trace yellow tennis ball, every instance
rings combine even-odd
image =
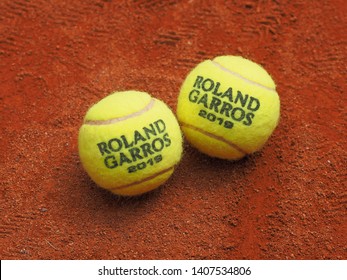
[[[222,159],[236,160],[261,149],[268,139],[279,122],[280,108],[280,102],[273,79],[260,65],[239,56],[220,56],[210,60],[204,61],[196,66],[185,79],[181,88],[177,106],[177,116],[185,137],[192,145],[205,154]]]
[[[119,195],[130,196],[142,194],[156,188],[165,182],[172,174],[182,155],[182,135],[177,119],[166,104],[144,92],[131,91],[116,92],[104,98],[90,108],[86,114],[84,122],[79,131],[78,143],[80,159],[87,173],[97,185]]]

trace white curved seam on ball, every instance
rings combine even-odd
[[[151,98],[150,102],[142,109],[138,111],[128,115],[121,117],[111,119],[107,120],[88,120],[84,122],[84,124],[91,125],[107,125],[112,124],[130,119],[131,118],[139,116],[148,111],[152,108],[155,102],[155,98]]]
[[[275,89],[264,85],[254,81],[250,80],[236,72],[233,71],[226,68],[217,62],[212,60],[210,61],[217,67],[221,69],[221,70],[229,73],[236,77],[241,79],[250,84],[252,84],[265,89],[268,90],[276,92],[276,90]]]
[[[237,145],[226,139],[220,136],[217,136],[204,130],[192,125],[183,122],[179,122],[181,123],[181,125],[194,130],[201,133],[214,139],[222,142],[230,146],[239,152],[245,155],[248,155],[249,153],[241,148]]]
[[[109,190],[117,190],[126,188],[149,181],[157,177],[158,176],[162,175],[168,172],[172,169],[174,169],[175,166],[172,166],[168,168],[154,174],[150,176],[145,178],[146,179],[140,180],[126,185],[118,186],[120,187],[109,188]]]

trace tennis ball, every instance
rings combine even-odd
[[[92,106],[85,115],[84,122],[79,131],[78,144],[80,158],[83,166],[93,181],[99,186],[119,195],[130,196],[138,195],[152,190],[163,184],[172,174],[182,155],[182,135],[177,119],[166,104],[144,92],[134,91],[124,91],[111,94]]]
[[[236,160],[261,149],[268,139],[279,122],[280,108],[280,102],[273,79],[260,65],[239,56],[220,56],[210,60],[204,61],[196,66],[188,75],[182,85],[177,103],[177,116],[185,137],[191,145],[207,155],[223,159]]]

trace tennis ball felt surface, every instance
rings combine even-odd
[[[188,75],[182,85],[177,106],[177,116],[186,139],[195,147],[202,152],[210,156],[224,159],[237,160],[262,148],[278,124],[280,113],[280,102],[275,83],[271,77],[262,66],[239,56],[220,56],[210,60],[204,61],[196,66]]]
[[[86,171],[96,184],[118,195],[129,196],[138,195],[152,190],[163,184],[172,174],[176,165],[180,160],[182,153],[182,134],[176,118],[167,105],[144,92],[131,91],[116,92],[104,98],[90,108],[86,114],[84,122],[79,131],[78,143],[80,159]]]

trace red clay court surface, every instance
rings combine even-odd
[[[46,1],[2,0],[0,4],[0,98],[1,159],[0,172],[1,200],[0,259],[347,259],[346,116],[346,98],[347,8],[344,0],[302,1],[161,1],[157,0],[119,1]],[[241,55],[263,65],[276,81],[281,101],[281,117],[279,125],[263,150],[238,162],[231,162],[210,158],[201,154],[185,142],[184,155],[174,174],[165,185],[151,193],[135,198],[120,198],[97,187],[89,178],[80,163],[77,146],[78,131],[88,107],[113,91],[135,89],[146,91],[164,101],[175,111],[179,89],[190,69],[203,60],[224,54]]]

